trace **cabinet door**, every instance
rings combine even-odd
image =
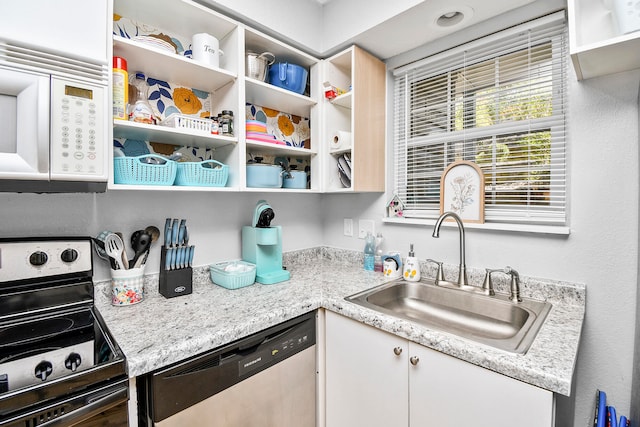
[[[410,364],[409,380],[410,384],[410,427],[432,426],[443,427],[473,426],[482,427],[534,427],[553,426],[554,412],[553,393],[468,363],[410,342],[408,357],[419,357],[417,364]]]
[[[408,426],[408,400],[407,357],[408,349],[406,340],[327,311],[326,318],[326,427],[343,427],[365,426],[369,427]]]

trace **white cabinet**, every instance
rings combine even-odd
[[[468,363],[331,312],[326,311],[326,427],[362,425],[371,426],[422,426],[454,427],[471,425],[498,427],[531,427],[554,426],[554,402],[553,393]]]
[[[613,12],[605,7],[606,2],[599,0],[569,0],[568,3],[570,52],[576,73],[579,80],[640,68],[640,30],[626,34],[620,34],[614,20]],[[614,0],[607,2],[613,4]]]
[[[323,99],[324,107],[323,115],[324,143],[323,165],[324,169],[324,191],[329,192],[383,192],[385,188],[386,68],[384,63],[359,47],[354,46],[325,60],[322,81],[346,92],[333,99]],[[346,132],[351,134],[351,144],[333,144],[338,132]],[[346,169],[349,176],[340,175],[339,168]]]
[[[214,114],[223,110],[232,110],[237,117],[244,108],[237,81],[241,63],[240,37],[241,31],[237,23],[205,7],[188,0],[178,2],[142,0],[134,1],[114,0],[114,13],[113,55],[126,58],[129,73],[144,72],[146,76],[172,85],[175,90],[172,95],[159,86],[159,92],[177,106],[201,101],[192,94],[204,93],[209,95],[199,110],[207,110]],[[109,183],[109,189],[180,190],[227,190],[240,188],[238,141],[237,133],[233,136],[212,135],[201,131],[117,120],[114,120],[113,136],[124,140],[145,141],[180,146],[192,146],[204,149],[214,149],[214,159],[228,165],[232,171],[226,187],[187,187],[144,185],[129,185],[115,184],[112,172]],[[220,41],[220,48],[224,51],[219,67],[210,66],[193,60],[184,55],[189,46],[192,35],[201,32],[210,33]],[[178,52],[165,50],[151,43],[135,37],[147,33],[181,47]],[[178,98],[178,93],[185,95]]]
[[[244,99],[248,105],[260,107],[266,112],[267,126],[275,130],[276,136],[286,136],[290,132],[297,133],[299,137],[291,136],[291,145],[276,144],[245,138],[245,115],[243,114],[238,126],[241,140],[246,141],[241,162],[243,165],[253,158],[258,156],[270,159],[283,159],[288,163],[300,165],[300,170],[309,166],[310,185],[308,189],[268,188],[249,188],[244,180],[242,188],[248,191],[273,192],[299,192],[320,191],[320,160],[317,147],[320,137],[319,123],[321,114],[318,103],[319,89],[317,82],[320,77],[321,61],[275,39],[250,28],[244,27],[244,48],[245,62],[247,51],[259,54],[269,52],[275,56],[275,64],[283,63],[296,65],[308,70],[307,89],[301,94],[269,84],[268,75],[265,82],[244,76],[244,64],[241,78],[244,82]],[[248,111],[246,117],[250,117],[252,112]]]
[[[195,147],[205,150],[213,150],[213,159],[229,166],[229,180],[226,187],[134,185],[115,184],[112,172],[108,189],[192,191],[326,192],[384,191],[385,173],[385,64],[355,46],[327,60],[321,60],[190,0],[173,1],[165,0],[114,0],[113,55],[126,58],[130,75],[138,71],[153,79],[156,88],[152,89],[154,108],[165,118],[169,111],[161,101],[166,100],[173,110],[202,121],[200,116],[215,115],[223,110],[231,110],[234,114],[234,136],[212,135],[202,131],[118,120],[114,120],[113,136],[121,142],[126,141],[168,144],[169,154],[172,147]],[[253,78],[245,76],[248,52],[274,54],[276,63],[296,64],[308,71],[307,89],[301,94]],[[246,163],[261,156],[265,163],[288,163],[309,171],[309,184],[307,188],[251,188],[246,183]],[[219,68],[192,60],[187,54],[193,34],[208,33],[218,39],[223,53]],[[286,144],[276,144],[259,137],[247,138],[245,122],[254,118],[267,123],[267,131]],[[353,145],[341,152],[331,151],[327,142],[332,128],[352,132]],[[329,79],[352,90],[332,102],[325,100],[322,94],[322,81]],[[345,189],[338,176],[338,157],[346,152],[351,164],[351,184]],[[180,108],[178,102],[189,107],[190,100],[172,96],[178,89],[202,100],[199,109]],[[176,51],[165,50],[140,35],[174,43]],[[253,115],[258,110],[263,115],[258,118]]]
[[[408,425],[408,378],[407,374],[408,352],[406,340],[361,324],[331,312],[326,311],[326,427],[342,427],[365,426],[369,427],[404,426]]]

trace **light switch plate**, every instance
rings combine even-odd
[[[361,219],[359,221],[359,230],[358,237],[363,240],[366,236],[368,231],[369,232],[375,236],[375,229],[374,231],[375,224],[373,220],[369,220]]]
[[[343,232],[344,236],[354,237],[353,236],[353,219],[349,218],[344,218],[344,224],[343,226],[344,230]]]

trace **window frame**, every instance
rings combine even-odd
[[[550,232],[568,235],[568,211],[567,118],[566,74],[568,67],[566,18],[563,11],[552,14],[476,40],[458,47],[397,68],[393,70],[394,84],[404,75],[404,97],[399,98],[397,86],[393,88],[393,169],[390,176],[393,182],[393,194],[406,204],[406,194],[397,190],[403,185],[407,186],[408,178],[400,174],[408,169],[400,164],[408,162],[408,150],[412,147],[423,147],[427,150],[434,146],[427,141],[433,141],[446,147],[448,141],[456,140],[459,132],[466,134],[462,141],[466,144],[474,144],[481,138],[501,138],[518,133],[514,129],[524,129],[524,125],[511,122],[493,124],[486,129],[481,127],[468,128],[434,136],[423,136],[413,139],[407,136],[411,132],[412,116],[399,114],[399,107],[408,112],[408,106],[400,103],[409,104],[411,87],[405,80],[410,78],[408,72],[418,69],[427,69],[426,73],[420,76],[421,79],[435,79],[443,77],[449,87],[444,96],[439,109],[443,114],[441,121],[448,127],[455,126],[455,96],[450,96],[452,75],[460,72],[460,68],[450,65],[456,57],[466,50],[478,49],[489,44],[504,41],[524,32],[561,26],[561,30],[549,35],[551,61],[554,66],[561,63],[561,69],[552,72],[552,100],[551,107],[554,114],[549,117],[529,119],[526,124],[532,130],[538,129],[551,132],[550,142],[559,144],[562,153],[558,156],[553,152],[555,145],[550,146],[549,209],[543,213],[544,217],[537,218],[535,209],[516,206],[508,210],[503,207],[495,208],[491,205],[492,201],[485,197],[485,208],[487,225],[481,228]],[[402,218],[386,218],[385,222],[421,223],[433,221],[440,215],[439,204],[416,209],[405,207]],[[506,50],[494,53],[465,65],[469,67],[489,61],[496,61],[522,49],[521,44]],[[439,176],[433,175],[434,201],[439,198]],[[397,137],[401,132],[405,134],[401,153],[399,149]],[[448,159],[444,153],[442,171],[456,158]],[[433,106],[424,106],[424,112],[439,110]],[[562,162],[560,177],[555,172],[558,162]],[[488,188],[491,178],[486,175]],[[441,61],[446,66],[437,66]],[[483,86],[477,92],[487,89]],[[517,215],[520,210],[525,215]]]

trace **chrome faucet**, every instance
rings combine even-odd
[[[503,269],[486,269],[485,277],[482,288],[488,295],[494,295],[493,285],[491,278],[491,274],[497,272],[503,273],[510,276],[511,279],[510,284],[510,295],[509,300],[514,303],[522,302],[522,298],[520,296],[520,281],[519,272],[508,266]]]
[[[447,217],[451,217],[456,221],[459,230],[460,248],[460,261],[459,268],[457,285],[461,287],[469,286],[466,270],[465,251],[465,230],[462,221],[458,215],[453,212],[449,211],[441,215],[436,222],[432,236],[435,238],[439,238],[439,231],[442,223]]]

